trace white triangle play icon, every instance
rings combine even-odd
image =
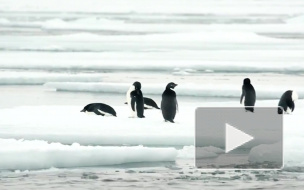
[[[236,128],[226,123],[226,137],[225,142],[226,140],[225,148],[225,152],[227,153],[244,144],[254,139],[255,138],[251,136]]]

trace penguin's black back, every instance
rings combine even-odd
[[[165,120],[173,122],[174,119],[176,114],[177,107],[176,92],[170,89],[166,89],[163,93],[162,95],[161,108],[163,117]]]
[[[245,99],[244,104],[246,112],[247,111],[254,112],[254,107],[256,100],[256,93],[254,88],[250,82],[250,79],[246,78],[245,80],[244,78],[244,83],[242,87],[241,103],[244,97]]]
[[[97,112],[95,111],[100,110],[106,113],[113,114],[111,115],[116,116],[116,111],[110,106],[106,104],[100,103],[93,103],[86,105],[83,110],[84,111],[93,112]]]
[[[293,111],[295,107],[295,105],[292,99],[292,95],[293,91],[289,90],[285,92],[284,92],[280,99],[278,106],[281,107],[282,107],[285,112],[287,111],[287,108],[289,108]],[[282,111],[279,107],[278,109],[278,113],[281,114],[282,114]]]
[[[144,97],[144,104],[155,108],[158,109],[160,109],[154,100],[150,98]]]
[[[244,84],[243,86],[243,90],[245,98],[245,100],[244,105],[247,106],[254,106],[256,101],[256,93],[254,87],[253,88],[252,84]]]
[[[143,118],[145,117],[144,114],[144,100],[143,95],[141,90],[138,89],[131,92],[131,105],[133,110],[134,110],[133,107],[134,107],[134,103],[136,103],[136,107],[137,115],[139,118]]]

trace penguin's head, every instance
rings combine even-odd
[[[251,82],[249,78],[245,78],[243,82],[243,84],[250,84]]]
[[[141,83],[137,81],[133,83],[133,85],[135,88],[135,90],[140,90],[141,88]]]
[[[172,82],[171,82],[167,84],[166,88],[169,89],[173,89],[178,85]]]

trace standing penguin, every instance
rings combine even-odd
[[[173,89],[178,85],[170,81],[170,83],[168,83],[165,90],[162,95],[161,107],[163,118],[166,120],[164,121],[169,121],[173,123],[174,123],[174,119],[176,114],[177,108],[178,110],[178,105],[175,92]]]
[[[283,114],[283,109],[284,111],[284,112],[289,113],[293,112],[295,108],[295,105],[294,100],[295,102],[298,98],[298,94],[295,91],[289,90],[284,93],[283,94],[280,99],[278,106],[282,108],[278,108],[278,114]]]
[[[136,117],[136,116],[140,118],[145,118],[144,113],[144,102],[143,95],[141,89],[141,83],[136,81],[137,82],[134,82],[127,93],[127,102],[131,112],[131,117]]]
[[[254,112],[254,107],[256,100],[256,93],[254,87],[253,87],[249,78],[245,78],[243,82],[242,90],[242,94],[240,100],[241,105],[244,97],[244,102],[245,110],[247,111]],[[246,107],[249,106],[251,107]]]

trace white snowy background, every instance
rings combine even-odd
[[[298,0],[238,0],[165,0],[104,0],[51,0],[0,0],[0,189],[4,189],[26,187],[36,189],[42,186],[47,188],[72,187],[81,189],[103,184],[115,188],[125,188],[129,187],[151,189],[190,188],[225,189],[228,185],[235,189],[252,188],[289,189],[291,184],[296,189],[302,189],[304,176],[304,74],[304,1]],[[284,159],[285,167],[282,172],[199,171],[194,168],[194,112],[197,106],[238,106],[242,82],[245,77],[250,77],[257,92],[257,106],[277,106],[280,96],[287,90],[296,90],[300,96],[294,113],[284,116]],[[159,110],[145,110],[146,119],[130,119],[125,101],[125,93],[134,81],[141,81],[144,95],[152,98],[160,105],[161,95],[167,83],[173,81],[178,84],[176,90],[179,106],[175,124],[165,123]],[[116,110],[118,117],[102,117],[84,114],[80,111],[87,103],[100,102],[109,104]],[[273,159],[277,152],[275,144],[252,147],[247,162],[261,162]],[[222,148],[202,147],[206,158],[215,158],[223,153]]]

